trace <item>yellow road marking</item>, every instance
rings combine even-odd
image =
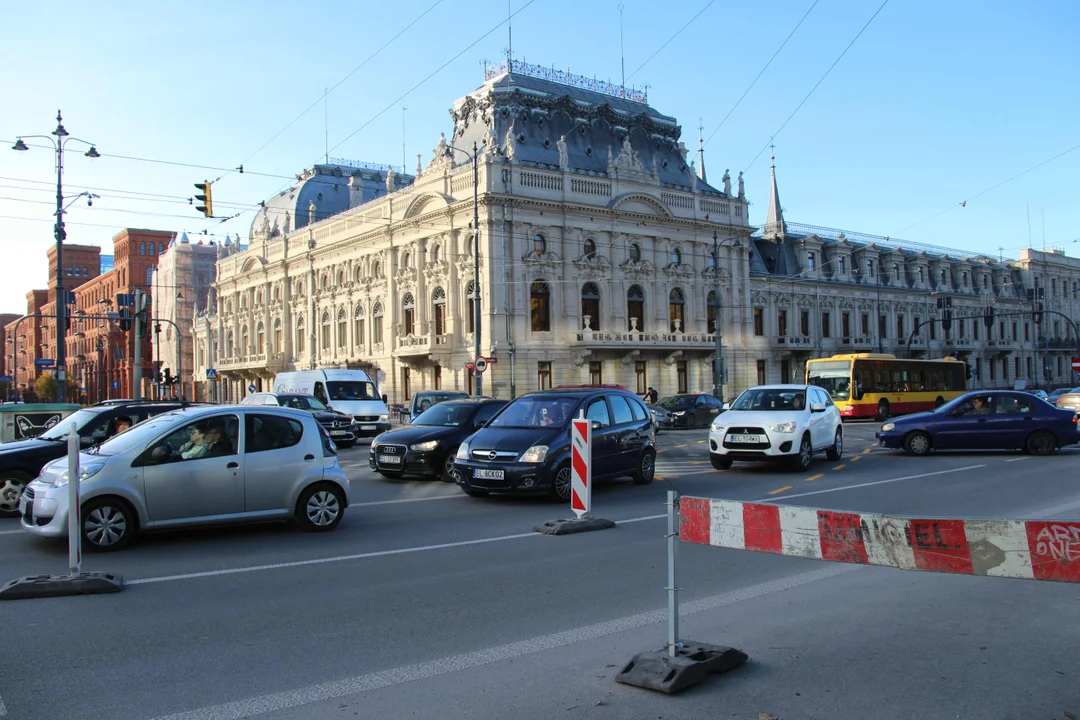
[[[860,460],[862,456],[854,456],[851,460],[850,462],[855,462]]]
[[[792,489],[792,486],[785,486],[769,492],[768,495],[775,495],[786,491]]]
[[[655,475],[654,478],[656,480],[660,480],[662,481],[667,479],[667,477],[665,476]]]
[[[701,465],[705,464],[705,461],[690,461],[690,464],[697,465]]]
[[[659,449],[658,448],[657,453],[661,453],[666,452],[666,449]]]
[[[834,471],[838,471],[843,469],[847,466],[844,464],[840,464],[842,465],[835,466],[833,469]]]
[[[872,452],[872,448],[868,448],[863,451],[864,456],[865,454],[869,454]]]
[[[806,481],[809,482],[817,480],[825,476],[823,475],[825,474],[817,474],[807,478]]]
[[[697,441],[697,444],[704,444],[708,441],[706,440],[701,440]]]
[[[684,443],[685,444],[676,445],[675,448],[678,449],[684,448],[688,446]]]

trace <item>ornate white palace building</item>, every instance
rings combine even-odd
[[[221,249],[208,310],[194,321],[195,378],[215,368],[221,378],[208,395],[222,401],[239,400],[251,385],[264,390],[279,371],[323,367],[366,368],[394,402],[422,389],[469,390],[474,341],[473,164],[469,156],[477,149],[482,354],[494,360],[484,376],[484,393],[504,397],[562,384],[619,384],[642,393],[651,385],[662,394],[712,389],[716,315],[720,316],[728,398],[753,383],[799,380],[806,358],[850,352],[882,352],[929,357],[958,356],[968,361],[981,388],[1011,385],[1015,381],[1069,383],[1076,339],[1067,322],[1080,310],[1080,261],[1057,251],[1026,251],[1013,261],[784,222],[774,171],[765,226],[751,226],[740,173],[735,190],[726,171],[718,189],[706,181],[702,150],[691,163],[676,120],[649,107],[643,94],[516,62],[487,70],[483,86],[454,103],[451,139],[441,138],[431,161],[412,178],[378,166],[318,165],[300,177],[298,185],[267,201],[254,222],[247,248]],[[938,321],[938,299],[950,304],[954,321],[948,334]],[[1043,296],[1042,324],[1032,322],[1033,299]],[[988,307],[996,313],[989,329],[983,321]]]

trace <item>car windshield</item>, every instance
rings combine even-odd
[[[367,401],[379,399],[374,383],[361,381],[329,381],[327,385],[330,401]]]
[[[314,396],[293,395],[295,396],[279,396],[279,402],[281,406],[303,410],[312,411],[325,411],[328,407]]]
[[[657,406],[667,408],[684,406],[691,403],[692,398],[685,396],[670,396],[662,399],[656,404]]]
[[[421,393],[414,397],[414,405],[418,413],[422,413],[432,406],[449,400],[467,397],[464,393]]]
[[[121,454],[137,447],[142,448],[152,440],[165,432],[176,423],[176,417],[171,413],[165,413],[143,421],[105,441],[92,449],[93,454],[108,456]]]
[[[98,418],[102,410],[100,409],[82,409],[62,419],[55,425],[38,436],[38,438],[48,440],[61,440],[66,439],[74,422],[77,432],[82,433],[86,426]]]
[[[835,400],[846,400],[850,398],[851,361],[827,361],[810,363],[808,369],[808,383],[823,388]]]
[[[753,411],[799,411],[806,407],[804,391],[799,390],[776,388],[759,388],[748,390],[741,394],[730,408],[734,410]]]
[[[490,423],[488,427],[519,428],[561,427],[566,423],[577,404],[576,398],[566,397],[549,397],[541,396],[527,396],[517,399],[508,406]]]
[[[448,403],[436,405],[421,413],[411,424],[421,426],[459,427],[466,423],[476,409],[474,405]]]

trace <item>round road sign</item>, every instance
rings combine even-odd
[[[483,373],[486,371],[488,363],[485,357],[479,356],[474,361],[474,366],[475,370],[479,373]]]

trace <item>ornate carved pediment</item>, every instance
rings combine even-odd
[[[717,275],[716,268],[712,266],[709,266],[702,271],[701,276],[710,280],[715,279]],[[721,267],[719,270],[719,280],[722,282],[729,282],[732,278],[730,271],[726,268]]]
[[[814,304],[814,297],[804,294],[799,294],[797,297],[797,304],[801,307],[812,307]]]
[[[672,366],[676,363],[679,358],[683,357],[684,353],[681,349],[671,353],[665,357],[663,361],[665,365]]]
[[[458,271],[459,277],[464,277],[465,273],[469,273],[471,278],[472,269],[474,265],[472,253],[467,253],[459,256],[455,261],[455,265]],[[482,254],[480,258],[482,265],[484,258]]]
[[[872,309],[873,305],[869,300],[863,299],[858,299],[858,308],[863,311],[868,311]]]
[[[437,262],[427,264],[423,270],[425,277],[431,280],[441,279],[447,277],[449,270],[449,263],[445,260],[441,260]]]
[[[398,269],[395,273],[395,281],[400,285],[407,283],[415,283],[416,279],[416,271],[412,268],[404,267]]]
[[[573,264],[578,268],[579,276],[585,279],[594,280],[608,277],[611,269],[611,264],[605,256],[598,255],[588,258],[583,255],[573,261]]]
[[[625,275],[631,278],[648,278],[654,273],[655,268],[651,261],[646,260],[642,261],[635,261],[629,259],[619,266]]]
[[[664,274],[670,277],[681,278],[689,278],[694,275],[694,271],[693,267],[685,263],[673,263],[664,267],[663,270]]]
[[[767,296],[763,293],[759,292],[753,292],[751,296],[751,303],[755,306],[764,306],[768,304],[768,300]]]
[[[840,309],[854,309],[855,303],[853,299],[849,298],[843,298],[839,303]]]
[[[561,258],[557,253],[551,252],[545,252],[541,254],[531,252],[522,257],[522,261],[525,265],[532,266],[536,266],[548,268],[555,268],[561,264]]]
[[[572,362],[573,366],[580,369],[584,364],[587,358],[592,355],[592,351],[590,350],[573,351]]]
[[[621,358],[620,362],[622,366],[627,367],[633,363],[639,358],[641,354],[641,350],[634,350],[629,353]]]

